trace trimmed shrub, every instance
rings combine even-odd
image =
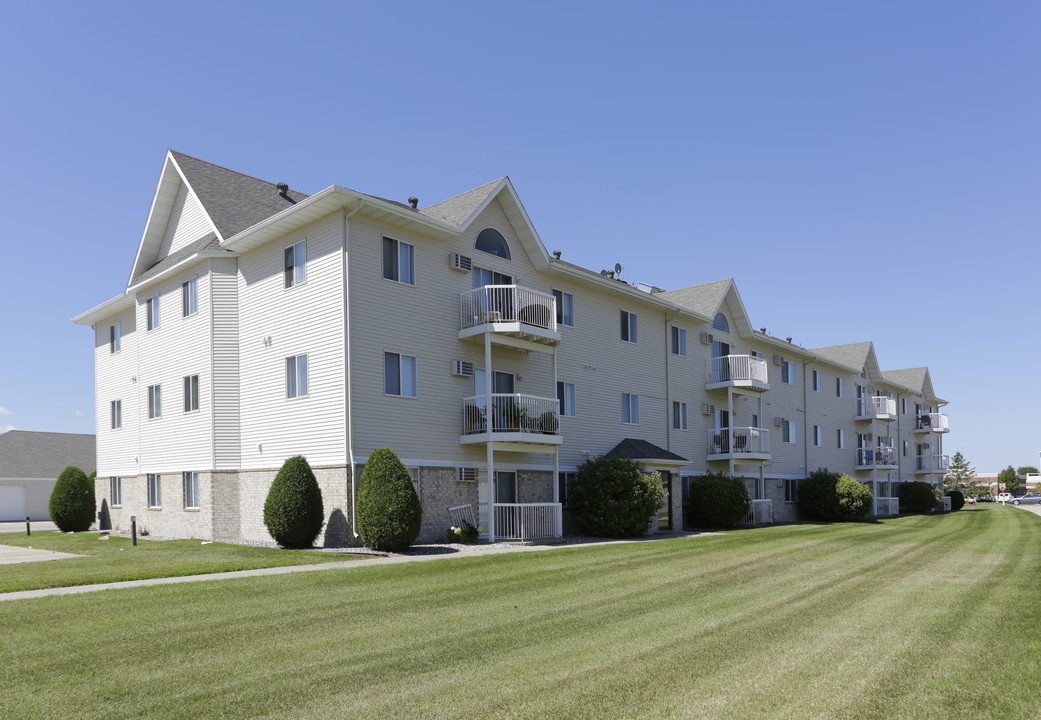
[[[690,486],[690,500],[693,522],[696,527],[710,527],[725,528],[732,527],[748,514],[751,507],[751,501],[744,482],[723,472],[710,472],[693,479]]]
[[[302,548],[311,547],[322,529],[324,517],[324,510],[321,492],[314,474],[304,456],[295,456],[286,460],[273,481],[264,505],[264,523],[273,539],[281,546],[287,548]]]
[[[95,516],[95,499],[93,490],[87,476],[83,470],[74,466],[67,466],[56,480],[49,502],[49,512],[51,519],[62,532],[81,532],[90,528]]]
[[[419,535],[422,517],[422,507],[408,472],[395,453],[388,448],[379,448],[372,453],[365,465],[358,487],[357,510],[358,531],[364,543],[373,550],[396,552],[406,551]]]
[[[617,455],[592,458],[581,465],[571,486],[569,501],[586,532],[599,537],[638,537],[644,535],[650,527],[652,518],[657,512],[665,494],[658,474],[644,474],[638,464],[628,457]]]
[[[850,476],[831,471],[826,468],[819,468],[799,483],[799,509],[807,519],[826,521],[844,521],[863,517],[871,511],[874,497],[866,486]]]
[[[900,513],[927,513],[934,509],[937,502],[933,486],[926,482],[916,481],[900,483],[899,495]]]
[[[951,500],[951,510],[954,511],[960,510],[965,504],[965,495],[960,491],[954,490],[947,493]]]

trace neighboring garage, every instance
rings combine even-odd
[[[27,515],[34,521],[45,521],[49,519],[48,504],[56,480],[66,466],[73,465],[81,468],[89,475],[96,470],[96,444],[94,435],[10,430],[0,435],[0,521],[24,520]]]

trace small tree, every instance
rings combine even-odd
[[[639,537],[647,532],[664,496],[664,490],[658,474],[645,475],[637,463],[623,455],[592,457],[580,466],[571,487],[569,501],[587,532],[600,537]]]
[[[1033,474],[1038,474],[1039,472],[1038,468],[1031,466],[1021,466],[1015,470],[1018,476],[1023,476]]]
[[[962,485],[968,485],[976,475],[976,471],[959,450],[952,456],[948,473],[944,476],[945,489],[948,493],[952,490],[957,489]]]
[[[998,474],[998,483],[1005,486],[1005,491],[1014,495],[1020,491],[1020,485],[1018,475],[1013,467],[1010,465]]]
[[[714,473],[710,472],[695,478],[690,487],[690,501],[694,522],[697,527],[732,527],[748,514],[751,507],[751,501],[744,482],[725,473]]]
[[[302,548],[311,547],[321,530],[324,519],[324,510],[321,492],[314,474],[304,456],[295,456],[286,460],[273,481],[264,505],[264,523],[273,539],[281,546],[287,548]]]
[[[87,476],[83,470],[74,466],[67,466],[57,479],[49,501],[49,512],[51,519],[62,532],[81,532],[89,529],[94,519],[95,507],[95,497]]]
[[[379,448],[372,453],[365,465],[358,487],[357,511],[358,531],[364,543],[373,550],[395,552],[406,551],[419,535],[422,517],[422,507],[407,469],[393,451],[388,448]]]

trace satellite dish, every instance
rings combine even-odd
[[[620,263],[616,263],[614,267],[615,273],[620,274],[622,273],[623,268],[621,264]]]

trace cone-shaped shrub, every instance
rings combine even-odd
[[[422,517],[422,507],[408,472],[395,453],[388,448],[379,448],[372,453],[366,463],[358,485],[357,514],[358,532],[365,545],[374,550],[396,552],[406,551],[419,535]]]
[[[695,478],[690,487],[690,500],[694,524],[698,527],[712,527],[725,528],[734,526],[747,515],[751,507],[751,501],[744,482],[725,473],[715,473],[711,472]]]
[[[569,501],[586,532],[599,537],[639,537],[647,532],[663,498],[662,481],[657,474],[645,475],[636,462],[624,455],[592,457],[581,465],[571,487]]]
[[[51,519],[62,532],[81,532],[89,529],[94,519],[95,500],[93,491],[84,470],[74,466],[69,466],[61,473],[56,482],[49,501],[49,512]]]
[[[281,546],[287,548],[310,548],[323,526],[324,512],[321,492],[314,474],[305,458],[300,455],[286,460],[272,484],[264,505],[264,522],[272,538]]]

